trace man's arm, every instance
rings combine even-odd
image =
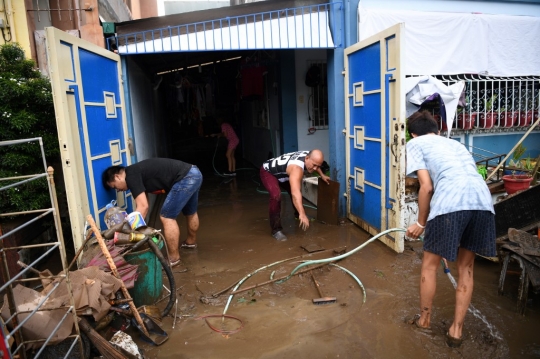
[[[145,192],[142,192],[135,198],[136,208],[137,211],[140,212],[143,218],[147,218],[146,217],[149,207],[147,197]]]
[[[430,176],[428,171],[424,169],[417,171],[417,176],[419,181],[420,187],[418,194],[418,202],[419,210],[417,223],[415,223],[409,226],[406,233],[406,236],[411,238],[416,239],[422,234],[426,225],[430,209],[430,202],[433,195],[433,184]],[[419,223],[422,227],[418,226]]]
[[[300,166],[291,164],[287,168],[287,173],[289,176],[289,181],[291,189],[292,200],[295,207],[299,214],[300,227],[305,231],[309,228],[309,221],[305,213],[303,206],[303,200],[301,190],[301,186],[303,175],[303,170]]]

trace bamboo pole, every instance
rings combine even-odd
[[[100,232],[97,227],[92,215],[88,215],[87,220],[93,231],[98,241],[100,247],[108,263],[112,273],[116,278],[120,280],[121,284],[121,289],[123,294],[126,299],[132,299],[128,291],[117,270],[117,268],[103,239]],[[150,336],[139,313],[134,305],[133,301],[129,301],[129,305],[132,313],[144,334],[148,337]]]
[[[531,126],[528,130],[516,144],[510,151],[506,156],[491,173],[486,179],[486,183],[502,166],[506,161],[513,153],[516,149],[525,139],[540,122],[540,118],[538,118]]]

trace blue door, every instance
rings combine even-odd
[[[347,196],[348,218],[372,234],[376,234],[387,229],[400,226],[401,222],[400,214],[404,196],[404,139],[405,135],[404,100],[401,89],[400,54],[402,24],[399,24],[345,49],[345,80],[347,172]],[[403,244],[399,234],[386,236],[382,241],[398,251],[402,251]]]
[[[132,211],[132,202],[129,195],[105,189],[102,183],[101,176],[104,169],[112,165],[121,165],[126,166],[130,164],[130,155],[128,151],[127,124],[125,116],[124,95],[121,77],[120,57],[116,54],[54,28],[47,28],[47,49],[62,160],[73,237],[77,248],[81,244],[86,216],[90,213],[101,230],[106,227],[103,221],[106,204],[114,199],[128,212]]]

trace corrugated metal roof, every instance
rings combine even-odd
[[[239,16],[284,9],[288,9],[319,4],[327,4],[329,1],[319,0],[272,0],[226,7],[164,16],[148,18],[123,22],[116,24],[116,30],[118,35],[122,35],[151,30],[164,28],[187,24],[214,20],[229,17]]]

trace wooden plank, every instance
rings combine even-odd
[[[339,183],[331,180],[329,180],[330,184],[326,184],[320,177],[318,180],[317,207],[317,220],[323,222],[327,224],[338,225],[339,223],[339,213],[338,208],[339,200],[338,200],[340,184]]]

